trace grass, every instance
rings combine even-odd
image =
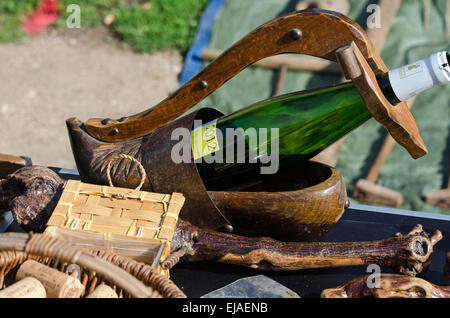
[[[2,0],[0,3],[0,42],[6,42],[19,40],[25,37],[26,33],[21,29],[21,21],[22,17],[32,10],[37,5],[38,0]]]
[[[135,48],[139,52],[151,52],[162,48],[175,49],[183,52],[187,51],[191,43],[194,38],[200,16],[202,11],[208,0],[183,1],[177,0],[161,0],[159,1],[152,1],[152,8],[149,10],[140,9],[139,5],[135,4],[116,11],[116,18],[112,25],[116,32],[120,35],[124,42]]]
[[[149,1],[131,0],[58,0],[60,17],[54,26],[58,28],[67,27],[65,22],[70,13],[65,11],[69,4],[76,4],[80,6],[81,12],[81,27],[92,27],[103,23],[105,16],[114,14],[114,20],[110,27],[114,33],[120,37],[124,43],[137,51],[150,53],[162,49],[176,50],[183,54],[188,50],[194,38],[200,16],[208,0],[155,0]],[[0,42],[16,41],[25,38],[26,34],[21,28],[21,19],[36,7],[38,0],[0,0]],[[144,5],[150,1],[150,5]]]
[[[71,13],[66,11],[66,8],[71,4],[76,4],[80,7],[81,19],[81,27],[92,27],[103,23],[104,18],[107,14],[111,14],[114,10],[122,10],[126,9],[127,5],[130,1],[116,0],[60,0],[58,1],[60,17],[56,24],[57,27],[66,27],[66,20]]]
[[[15,14],[19,14],[30,11],[34,8],[35,8],[37,3],[38,3],[38,0],[4,0],[0,1],[0,13],[5,14],[9,14],[13,15]]]

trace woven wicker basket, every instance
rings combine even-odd
[[[74,180],[68,180],[58,203],[48,222],[45,233],[86,246],[110,251],[149,264],[155,264],[158,271],[169,277],[169,272],[158,265],[170,254],[170,245],[175,229],[179,214],[185,200],[181,193],[163,194],[140,191],[146,177],[145,170],[137,160],[127,155],[119,155],[110,159],[107,169],[110,186],[105,186],[89,184]],[[109,172],[111,163],[118,159],[129,159],[135,161],[141,169],[142,181],[136,189],[113,187]]]
[[[25,261],[31,259],[64,272],[69,264],[79,265],[81,281],[85,288],[84,297],[89,295],[99,284],[104,283],[112,287],[120,297],[133,297],[142,298],[146,297],[159,298],[185,298],[184,293],[169,279],[150,266],[119,255],[97,250],[86,251],[68,242],[60,240],[44,234],[5,233],[0,235],[0,290],[13,282],[16,270]]]

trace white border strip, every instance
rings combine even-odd
[[[407,216],[412,217],[416,217],[428,219],[433,219],[446,221],[450,221],[450,215],[441,214],[425,212],[421,212],[406,210],[397,209],[385,207],[373,206],[366,205],[356,204],[351,203],[349,209],[359,210],[367,212],[383,213],[390,214]]]

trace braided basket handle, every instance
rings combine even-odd
[[[138,160],[133,157],[129,155],[123,154],[119,154],[110,158],[108,162],[107,169],[107,177],[110,187],[114,187],[110,174],[111,166],[111,164],[115,161],[119,159],[128,159],[135,162],[138,166],[140,170],[142,176],[140,184],[134,189],[139,191],[142,187],[144,183],[147,176],[146,172],[143,166]]]
[[[112,283],[133,297],[138,298],[144,298],[153,297],[154,289],[147,286],[136,277],[125,270],[105,260],[90,254],[84,250],[70,242],[55,238],[49,235],[40,234],[16,233],[0,233],[0,251],[8,251],[14,253],[10,256],[14,256],[15,252],[26,252],[20,256],[32,255],[51,258],[64,263],[73,263],[96,273],[103,278]],[[17,265],[17,260],[8,265],[11,267]]]

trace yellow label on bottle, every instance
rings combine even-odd
[[[418,73],[420,73],[424,71],[424,65],[419,60],[419,62],[400,68],[400,79],[403,79],[414,75]]]
[[[196,129],[191,132],[191,144],[193,155],[194,160],[201,158],[215,152],[219,150],[220,148],[217,138],[216,127],[216,121],[214,121]]]

